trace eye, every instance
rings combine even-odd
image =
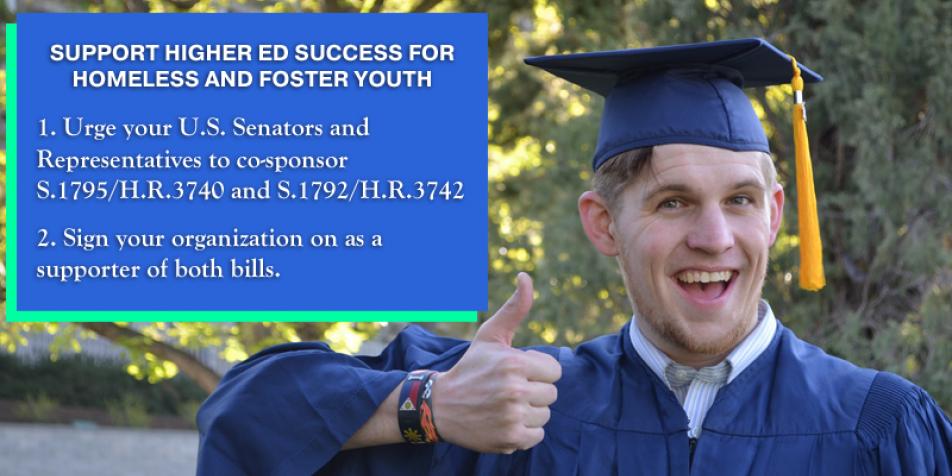
[[[729,199],[728,203],[732,205],[747,205],[752,203],[752,199],[747,196],[736,196]]]
[[[678,209],[681,205],[679,201],[675,199],[669,199],[662,201],[659,205],[659,209]]]

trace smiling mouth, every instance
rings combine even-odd
[[[683,271],[675,275],[675,280],[678,285],[686,294],[699,300],[706,301],[715,299],[723,295],[730,285],[736,273],[732,271],[705,272],[701,271]]]

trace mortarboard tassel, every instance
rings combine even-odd
[[[802,99],[803,83],[800,70],[794,58],[790,56],[793,63],[794,75],[791,84],[794,91],[795,101],[793,113],[794,134],[796,154],[796,164],[800,242],[800,287],[807,290],[816,291],[825,286],[825,279],[822,258],[822,246],[820,237],[812,167],[806,128],[806,113]]]

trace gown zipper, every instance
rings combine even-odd
[[[694,465],[693,464],[693,460],[698,440],[697,438],[690,438],[689,441],[689,450],[690,448],[689,457],[689,468]]]

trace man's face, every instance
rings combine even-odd
[[[596,244],[602,252],[618,259],[643,333],[672,357],[722,356],[735,347],[754,326],[768,259],[768,251],[779,227],[783,200],[782,188],[777,184],[768,191],[762,167],[763,154],[756,152],[737,152],[705,146],[675,144],[655,147],[650,170],[644,170],[639,178],[624,190],[618,210],[608,214],[607,238]]]

